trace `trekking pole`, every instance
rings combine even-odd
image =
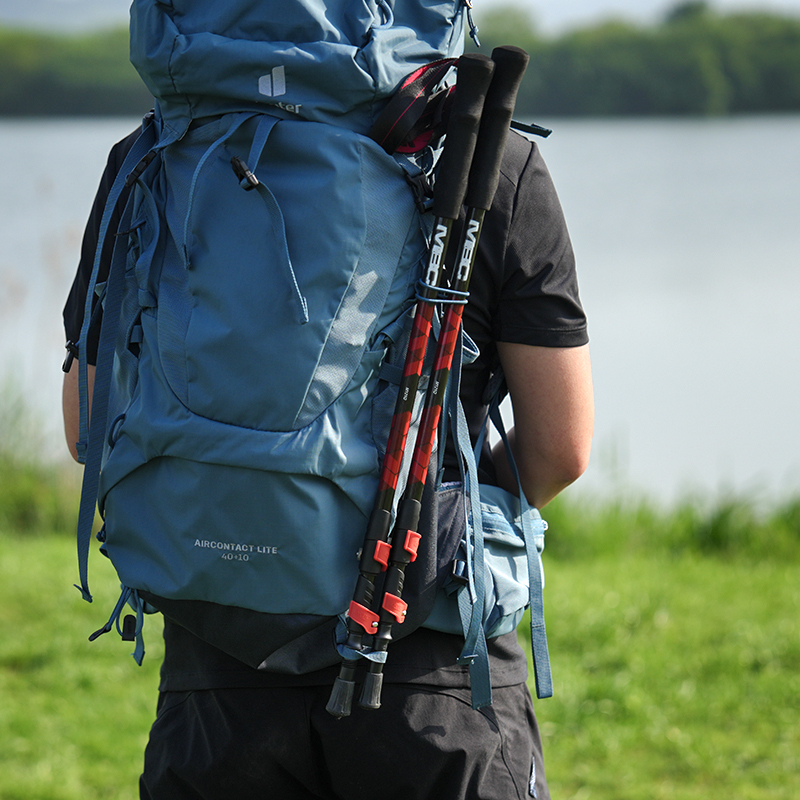
[[[408,480],[399,508],[392,539],[391,560],[384,584],[378,629],[373,638],[373,651],[385,653],[391,640],[392,624],[404,622],[407,605],[402,599],[405,568],[414,558],[419,538],[417,531],[428,469],[443,408],[446,390],[455,350],[460,332],[463,304],[451,303],[447,308],[441,330]],[[513,113],[517,91],[528,62],[528,54],[516,47],[500,47],[492,52],[495,70],[484,104],[479,135],[471,168],[465,202],[467,210],[451,286],[454,294],[467,294],[485,213],[491,206],[499,180],[499,170]],[[358,705],[371,709],[379,708],[383,677],[383,660],[370,660]]]
[[[388,541],[392,519],[392,511],[417,392],[432,324],[434,309],[438,300],[453,223],[458,219],[467,187],[469,169],[477,138],[482,106],[494,66],[488,57],[478,54],[468,54],[458,59],[458,76],[444,148],[438,167],[433,207],[436,216],[424,280],[420,288],[401,381],[380,476],[377,494],[360,557],[359,576],[348,614],[348,635],[346,646],[351,651],[362,651],[364,637],[373,635],[379,626],[379,616],[373,610],[375,578],[388,568],[391,550]],[[344,658],[327,707],[328,712],[337,717],[349,716],[354,690],[357,659]]]

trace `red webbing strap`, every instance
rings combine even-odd
[[[368,135],[382,147],[387,153],[392,154],[405,144],[407,138],[426,109],[429,97],[456,61],[455,59],[442,59],[423,66],[409,75],[391,99],[372,127]]]

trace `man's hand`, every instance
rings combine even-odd
[[[70,370],[64,374],[62,393],[62,407],[65,435],[70,454],[77,462],[77,443],[79,436],[79,373],[78,362],[76,358],[71,362]],[[92,365],[88,365],[87,370],[89,394],[89,410],[91,413],[91,402],[96,368]]]

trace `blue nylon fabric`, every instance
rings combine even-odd
[[[285,223],[280,207],[272,193],[263,182],[259,181],[256,190],[264,201],[275,239],[279,242],[278,256],[282,264],[281,269],[289,279],[298,305],[298,312],[297,321],[301,324],[306,324],[309,320],[308,304],[299,287],[286,240]],[[258,164],[270,134],[279,120],[274,117],[263,115],[259,120],[248,158],[248,164]]]
[[[425,0],[405,0],[401,3],[376,3],[365,0],[340,0],[334,3],[312,0],[288,4],[275,0],[253,3],[246,0],[229,0],[224,5],[212,0],[135,0],[131,9],[131,60],[163,109],[166,125],[180,136],[191,121],[219,113],[266,110],[347,127],[365,134],[385,101],[412,70],[440,58],[459,56],[463,50],[464,30],[462,0],[429,3]]]
[[[298,322],[305,324],[308,320],[308,306],[299,289],[286,242],[285,225],[280,207],[271,192],[262,182],[256,188],[264,201],[275,240],[279,244],[275,252],[282,264],[281,269],[289,278],[294,294],[299,306]],[[199,160],[192,176],[183,231],[183,251],[185,268],[190,269],[190,248],[193,243],[191,231],[193,204],[198,182],[202,174],[205,165],[219,147],[225,144],[238,130],[241,125],[253,118],[253,114],[242,113],[234,116],[227,130],[213,142]],[[257,164],[267,142],[269,135],[279,120],[275,116],[261,115],[259,119],[248,159],[248,164]]]
[[[546,527],[537,510],[529,506],[522,491],[516,466],[512,457],[511,462],[519,490],[519,498],[498,487],[478,484],[476,463],[491,419],[506,444],[507,437],[499,410],[499,390],[501,382],[497,380],[491,393],[490,408],[473,451],[466,434],[466,419],[456,424],[462,456],[467,472],[465,480],[469,501],[467,534],[460,546],[466,569],[466,585],[456,589],[453,595],[441,594],[425,626],[438,630],[465,635],[465,646],[461,659],[477,671],[473,682],[484,695],[473,696],[473,703],[481,702],[489,686],[488,664],[483,668],[485,636],[492,637],[516,630],[527,606],[530,610],[532,650],[538,698],[552,697],[552,677],[545,628],[543,599],[544,577],[541,560]],[[460,405],[450,415],[464,415]]]
[[[88,585],[88,553],[98,494],[99,477],[106,429],[106,418],[111,380],[111,367],[122,300],[124,272],[127,254],[123,247],[116,245],[106,287],[103,321],[98,349],[96,374],[93,395],[92,418],[94,423],[89,430],[87,358],[79,358],[80,432],[79,453],[85,453],[85,460],[77,535],[80,587],[82,597],[90,603],[92,598]],[[100,257],[112,214],[125,184],[128,175],[155,144],[154,126],[152,121],[144,125],[142,133],[128,154],[112,187],[101,222],[95,261],[87,292],[85,319],[81,334],[81,343],[86,341],[91,312],[91,305],[100,265]],[[120,224],[123,230],[131,224],[131,205],[129,201]]]
[[[544,699],[553,696],[552,677],[545,625],[543,600],[544,576],[540,554],[544,547],[544,533],[547,525],[529,505],[525,497],[499,409],[496,397],[489,408],[492,421],[502,437],[509,455],[509,461],[518,484],[520,520],[523,530],[528,570],[532,653],[538,699]]]
[[[145,605],[143,601],[136,590],[132,590],[128,603],[136,612],[135,645],[134,652],[131,654],[137,664],[141,667],[145,654],[145,648],[143,634],[144,623]]]
[[[465,643],[461,659],[469,658],[470,677],[472,690],[472,704],[475,709],[491,704],[491,686],[485,630],[483,624],[483,613],[486,598],[484,537],[476,460],[472,455],[467,422],[460,401],[457,405],[457,437],[461,451],[465,454],[465,463],[467,467],[465,486],[469,499],[467,541],[472,541],[472,552],[466,563],[471,569],[469,588],[471,604],[469,622],[464,616],[467,606],[467,590],[460,590],[458,601],[462,624],[465,628]]]
[[[160,358],[172,389],[186,406],[208,419],[264,431],[291,431],[309,424],[336,400],[365,358],[379,362],[382,356],[381,330],[394,321],[382,311],[407,296],[426,245],[401,167],[370,140],[327,126],[286,120],[275,125],[261,163],[248,165],[281,209],[283,225],[274,211],[265,223],[265,206],[257,191],[242,191],[230,167],[230,155],[249,153],[254,122],[207,160],[192,202],[198,223],[184,236],[184,224],[196,161],[218,137],[220,123],[189,132],[177,149],[164,152],[164,173],[170,192],[158,201],[165,206],[168,234],[165,238],[161,284],[171,295],[158,314]],[[238,384],[236,393],[216,397],[216,386],[233,374],[261,369],[265,375],[281,375],[283,383],[277,394],[262,379]],[[170,250],[182,251],[185,239],[191,239],[190,269],[180,268]],[[307,301],[309,322],[298,328],[298,288]],[[257,258],[262,265],[263,277],[253,270]],[[219,242],[230,242],[222,259]]]
[[[127,176],[152,147],[155,141],[154,134],[154,124],[151,120],[144,124],[142,133],[124,160],[119,173],[112,186],[101,221],[96,252],[87,292],[84,311],[84,320],[80,335],[80,342],[86,342],[92,314],[92,308],[100,265],[102,248],[106,238],[112,215],[125,185]],[[88,445],[88,432],[89,428],[87,360],[79,355],[79,384],[81,388],[79,414],[79,440],[77,447],[81,463],[84,462]]]
[[[446,392],[441,437],[446,435],[448,417],[455,433],[455,442],[461,457],[459,461],[468,504],[467,513],[467,528],[461,544],[465,551],[466,585],[457,592],[457,608],[464,640],[464,645],[458,661],[469,666],[472,701],[473,708],[477,709],[492,704],[491,681],[483,614],[486,603],[486,574],[484,555],[484,539],[476,460],[472,448],[467,421],[460,400],[461,367],[466,360],[473,360],[477,355],[477,348],[461,328],[457,341]],[[429,619],[425,626],[441,629]],[[438,612],[434,606],[434,616]]]
[[[106,549],[137,609],[137,659],[142,607],[135,604],[139,590],[172,599],[197,599],[275,614],[337,615],[346,609],[359,567],[355,557],[374,498],[379,465],[371,403],[384,357],[411,302],[426,250],[425,229],[405,179],[406,166],[363,135],[399,82],[419,65],[462,52],[461,0],[390,2],[302,0],[296,3],[194,0],[135,0],[131,14],[131,57],[156,98],[155,161],[135,186],[106,293],[89,451],[79,537],[81,590],[90,599],[86,569],[95,495],[106,521]],[[260,183],[257,191],[245,191],[230,165],[233,156],[245,159]],[[131,154],[120,179],[141,157]]]
[[[311,476],[284,475],[174,458],[154,458],[134,471],[108,493],[105,504],[107,536],[106,549],[123,583],[168,599],[183,600],[203,599],[220,604],[272,614],[305,614],[333,617],[347,609],[359,571],[356,553],[363,540],[365,516],[332,481]],[[147,503],[142,502],[142,492],[149,492]]]
[[[356,557],[377,486],[378,452],[370,409],[385,351],[402,328],[426,250],[424,230],[400,165],[372,142],[350,132],[309,122],[224,118],[188,132],[182,141],[163,150],[158,168],[136,192],[136,297],[147,301],[136,313],[138,355],[133,360],[126,347],[118,347],[113,398],[116,417],[100,482],[100,508],[106,519],[106,548],[124,584],[172,599],[201,599],[273,614],[335,615],[347,608],[357,574]],[[249,166],[283,213],[284,236],[272,235],[258,191],[244,191],[230,166],[233,153],[259,160]],[[308,301],[309,323],[300,326],[279,254],[288,247]],[[185,240],[189,240],[188,265],[183,257]],[[185,225],[190,204],[194,223]]]
[[[198,181],[205,165],[214,154],[218,148],[231,138],[245,121],[252,118],[252,114],[240,113],[229,119],[227,129],[210,144],[198,161],[192,175],[188,193],[188,199],[183,228],[183,243],[184,265],[188,270],[190,264],[191,227],[193,206]]]
[[[122,637],[123,631],[120,619],[126,604],[130,606],[136,613],[136,624],[134,632],[135,649],[132,655],[137,664],[141,666],[145,653],[143,634],[145,606],[137,591],[123,585],[120,596],[106,624],[100,629],[90,636],[90,641],[93,641],[101,635],[110,632],[115,626],[118,632]]]

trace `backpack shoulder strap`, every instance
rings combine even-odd
[[[464,584],[457,594],[458,608],[465,643],[457,663],[469,665],[473,709],[477,709],[492,704],[492,694],[488,651],[483,623],[483,611],[485,603],[484,556],[484,541],[476,455],[471,442],[467,421],[459,396],[461,367],[464,361],[464,332],[462,327],[456,346],[450,383],[448,387],[448,411],[456,447],[459,453],[459,464],[465,489],[467,530],[462,542],[466,550]]]
[[[532,654],[537,692],[537,697],[541,699],[553,696],[553,688],[548,645],[546,635],[543,599],[544,580],[539,553],[543,546],[543,539],[547,524],[536,509],[530,506],[523,492],[519,475],[500,410],[500,403],[506,392],[505,379],[500,369],[492,378],[487,390],[490,394],[488,400],[489,410],[476,445],[475,455],[478,459],[490,420],[504,442],[509,464],[516,479],[518,490],[514,512],[520,520],[524,540],[528,570]]]
[[[85,357],[79,357],[80,437],[77,447],[79,459],[85,464],[78,524],[79,588],[84,599],[91,603],[92,597],[88,587],[88,552],[96,505],[111,378],[116,329],[123,295],[126,249],[117,242],[102,297],[98,302],[103,304],[103,318],[98,348],[95,380],[92,398],[92,423],[90,428],[87,361]],[[111,188],[101,222],[94,264],[87,291],[85,312],[80,342],[86,342],[92,315],[92,301],[96,290],[102,252],[113,212],[125,187],[133,184],[144,171],[152,160],[151,154],[156,144],[155,120],[147,116],[142,132],[126,156]],[[131,206],[130,198],[118,227],[123,231],[131,225]]]

